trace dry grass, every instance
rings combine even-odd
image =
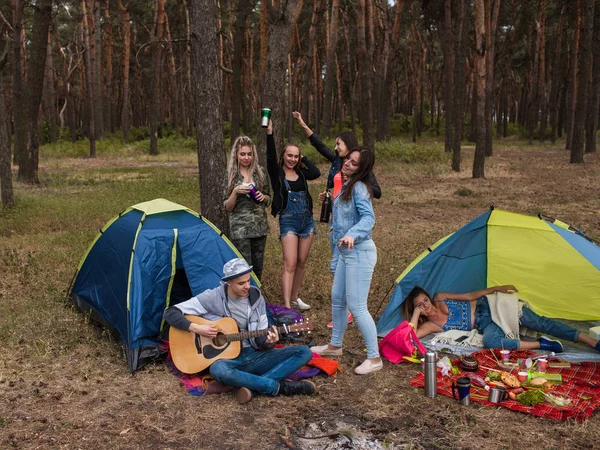
[[[384,370],[367,377],[355,376],[352,369],[364,359],[362,340],[355,325],[349,326],[341,364],[344,371],[335,378],[317,380],[320,393],[309,398],[259,398],[242,407],[228,394],[198,398],[188,395],[161,363],[130,376],[120,347],[104,332],[62,301],[80,257],[97,230],[111,217],[130,204],[160,196],[196,208],[198,196],[194,154],[152,160],[145,156],[112,156],[95,159],[46,157],[42,161],[42,188],[15,186],[20,210],[0,217],[0,264],[3,274],[0,280],[0,338],[3,354],[0,364],[0,448],[284,448],[284,437],[300,448],[375,448],[376,444],[390,448],[595,448],[600,440],[600,414],[582,424],[539,419],[504,409],[473,405],[466,409],[444,396],[431,401],[408,383],[418,370],[411,365],[385,365]],[[374,237],[380,255],[370,294],[370,308],[373,314],[396,277],[424,248],[486,210],[492,204],[503,209],[532,214],[543,211],[600,238],[600,155],[586,155],[586,165],[570,165],[562,146],[527,146],[514,142],[496,142],[495,155],[486,162],[486,180],[472,180],[470,174],[473,148],[465,148],[463,170],[455,174],[446,169],[388,162],[379,164],[376,171],[385,196],[375,203],[377,222]],[[308,314],[318,326],[314,340],[325,343],[330,332],[324,326],[330,319],[329,293],[331,278],[328,269],[329,251],[325,228],[321,226],[311,257],[302,297],[313,306]],[[274,220],[266,258],[264,291],[271,302],[278,302],[281,259]],[[324,184],[322,179],[312,185],[315,193]]]

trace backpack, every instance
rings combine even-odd
[[[412,326],[408,321],[404,320],[403,322],[387,334],[379,343],[379,350],[381,355],[394,364],[410,361],[419,362],[417,358],[417,351],[423,355],[426,353],[426,349],[418,338],[415,331]]]

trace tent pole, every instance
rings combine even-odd
[[[378,307],[376,312],[375,312],[374,316],[377,317],[383,303],[390,293],[392,289],[396,286],[396,282],[393,282],[391,287],[388,290],[382,299]]]

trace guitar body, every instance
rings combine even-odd
[[[241,342],[237,341],[227,342],[223,339],[221,339],[224,335],[238,333],[238,328],[237,324],[233,318],[227,317],[214,321],[208,321],[198,316],[188,315],[184,316],[192,322],[202,325],[213,325],[218,328],[219,334],[213,339],[197,335],[198,334],[185,330],[181,330],[170,326],[169,335],[170,349],[173,361],[176,367],[182,372],[187,374],[191,374],[199,372],[210,366],[214,361],[222,359],[234,359],[240,354]]]

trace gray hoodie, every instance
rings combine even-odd
[[[168,324],[182,330],[188,330],[191,323],[184,315],[193,315],[200,316],[206,320],[213,321],[226,317],[233,317],[228,306],[227,285],[223,282],[219,287],[207,290],[188,300],[166,309],[163,316]],[[259,289],[251,285],[248,296],[249,300],[248,319],[248,331],[260,330],[268,328],[268,322],[265,301]],[[267,336],[260,336],[249,340],[254,348],[262,350],[272,348],[272,345],[266,343]]]

